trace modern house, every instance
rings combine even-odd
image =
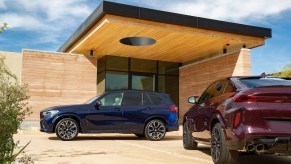
[[[250,75],[251,69],[251,49],[264,45],[266,39],[271,38],[271,29],[221,21],[138,7],[103,1],[85,21],[56,52],[47,52],[36,50],[28,50],[24,49],[22,53],[17,55],[22,56],[17,61],[21,67],[20,79],[21,83],[28,83],[30,97],[29,101],[34,113],[28,120],[39,120],[39,111],[50,106],[77,103],[82,103],[91,97],[104,92],[116,89],[131,89],[150,90],[167,93],[179,107],[179,117],[183,115],[189,107],[187,100],[189,96],[198,95],[213,81],[228,76],[241,76]]]

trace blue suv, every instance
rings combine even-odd
[[[177,112],[178,108],[171,100],[167,94],[146,91],[126,90],[120,90],[116,91],[112,91],[93,98],[85,104],[51,107],[40,112],[40,126],[42,132],[53,133],[55,132],[58,137],[62,140],[72,140],[76,138],[79,133],[132,133],[139,137],[145,137],[150,140],[161,140],[168,131],[177,131],[179,127],[178,124]]]

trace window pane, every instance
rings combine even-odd
[[[178,75],[179,73],[179,63],[169,62],[167,62],[159,61],[159,72],[158,72],[159,74],[174,75]]]
[[[110,70],[123,71],[128,71],[128,61],[129,59],[125,57],[110,56],[106,56],[106,70]]]
[[[106,92],[113,90],[124,89],[128,89],[128,75],[127,73],[119,72],[107,71],[106,74]]]
[[[126,92],[124,97],[123,104],[121,105],[126,106],[137,106],[142,105],[142,92]]]
[[[177,76],[169,76],[159,75],[158,78],[158,91],[164,93],[169,94],[170,97],[173,102],[178,105],[179,101],[179,77]]]
[[[203,103],[214,96],[210,95],[212,94],[212,91],[215,86],[216,82],[214,83],[206,89],[206,90],[201,96],[199,99],[198,103],[200,104]]]
[[[157,71],[157,61],[152,60],[138,59],[132,58],[131,61],[131,71],[135,72],[139,72],[156,73]]]
[[[233,88],[234,89],[232,84],[229,82],[227,82],[224,93],[229,93],[233,92]]]
[[[123,94],[122,92],[117,92],[119,93],[111,93],[106,95],[99,100],[101,102],[101,106],[120,106],[122,102]]]
[[[105,72],[100,72],[102,73],[98,73],[97,76],[97,94],[101,94],[105,92]]]
[[[99,73],[105,71],[105,57],[102,57],[102,58],[98,60],[98,61],[97,68],[98,66],[97,71]]]
[[[152,105],[151,100],[150,102],[149,96],[145,93],[143,93],[143,105],[147,106],[148,105]]]
[[[155,93],[148,93],[148,94],[152,101],[154,105],[158,105],[163,103],[163,100]]]
[[[141,90],[146,90],[153,91],[154,89],[154,83],[153,79],[154,80],[153,76],[143,76],[133,75],[132,78],[132,89]]]

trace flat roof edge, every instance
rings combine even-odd
[[[163,11],[162,11],[134,6],[105,1],[102,1],[98,6],[92,13],[79,27],[65,42],[57,51],[62,52],[66,51],[82,36],[93,26],[106,14],[118,15],[119,16],[128,17],[146,20],[158,22],[178,25],[196,28],[217,31],[237,34],[263,38],[272,38],[272,29],[241,24],[229,22],[210,19],[192,16]]]

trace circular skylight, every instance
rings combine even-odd
[[[148,46],[156,43],[156,40],[152,39],[153,38],[143,37],[128,37],[121,39],[120,42],[121,43],[125,45],[134,46]]]

